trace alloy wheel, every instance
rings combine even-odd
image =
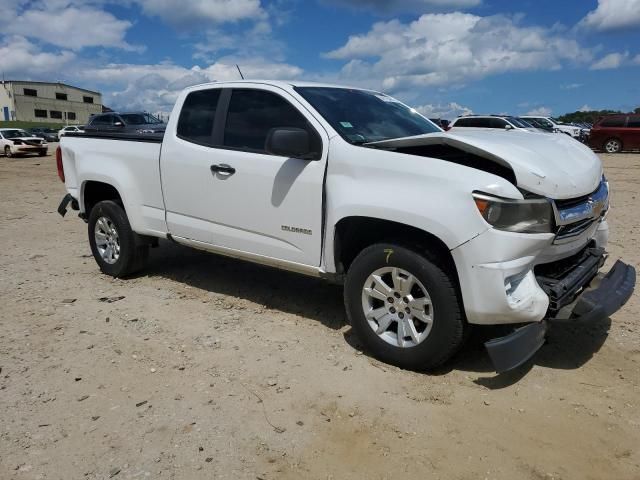
[[[103,216],[96,221],[94,230],[94,234],[96,246],[101,257],[107,264],[113,264],[117,262],[120,256],[120,238],[114,224],[110,218]]]
[[[406,270],[395,267],[384,267],[374,271],[365,281],[362,291],[362,307],[367,321],[369,325],[379,338],[396,347],[407,348],[413,347],[421,343],[428,337],[433,325],[433,308],[431,299],[426,288],[416,277]]]

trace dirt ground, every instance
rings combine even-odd
[[[167,243],[152,251],[150,266],[138,278],[122,281],[101,275],[90,253],[85,224],[72,212],[63,219],[55,212],[65,190],[56,175],[54,158],[0,158],[0,479],[224,479],[640,479],[640,301],[637,293],[621,312],[592,326],[557,326],[531,364],[501,377],[493,373],[481,343],[496,332],[477,330],[461,354],[437,375],[403,371],[378,362],[361,353],[345,321],[340,288],[316,280],[195,251]],[[603,156],[613,190],[609,267],[618,256],[640,267],[640,154]]]

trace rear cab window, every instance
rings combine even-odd
[[[213,135],[213,131],[218,104],[222,89],[221,88],[194,91],[188,94],[183,104],[177,126],[177,136],[187,141],[198,144],[208,146],[214,146]]]
[[[228,148],[244,150],[259,153],[266,153],[265,144],[270,131],[277,128],[296,128],[306,130],[309,134],[312,152],[316,153],[316,158],[320,157],[322,147],[320,137],[301,112],[280,95],[270,91],[254,89],[233,89],[230,100],[225,124],[223,145]]]

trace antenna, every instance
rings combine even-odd
[[[243,81],[244,79],[244,77],[242,73],[238,64],[236,64],[237,69],[242,79]]]

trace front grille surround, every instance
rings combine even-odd
[[[556,200],[552,202],[555,220],[557,226],[555,243],[561,243],[581,235],[587,231],[603,218],[608,210],[609,206],[609,192],[607,182],[603,179],[596,190],[588,195],[572,199],[564,200]]]

